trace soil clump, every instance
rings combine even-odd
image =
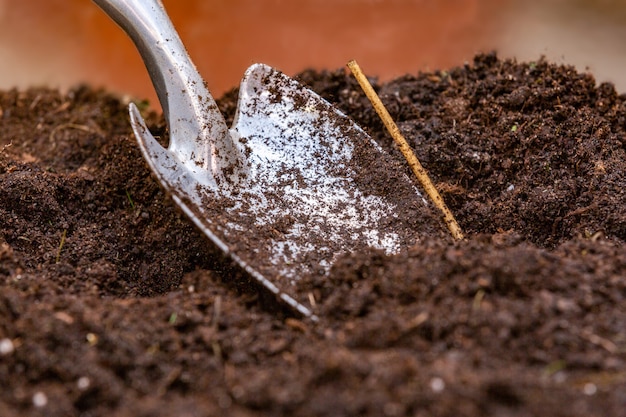
[[[64,94],[48,89],[0,91],[0,382],[0,415],[91,416],[327,415],[418,416],[623,416],[626,409],[626,101],[610,84],[597,85],[592,76],[546,62],[518,63],[487,54],[462,67],[404,77],[375,87],[466,233],[467,240],[455,243],[439,234],[423,236],[418,244],[393,257],[374,251],[357,251],[339,259],[327,279],[307,278],[297,290],[313,303],[320,322],[315,323],[272,308],[272,303],[232,269],[166,196],[152,177],[131,132],[125,103],[105,92],[81,87]],[[298,78],[350,116],[396,158],[401,158],[357,83],[344,70],[301,73]],[[218,101],[223,112],[232,120],[238,95],[235,89]],[[154,135],[166,137],[164,120],[152,113],[147,118]]]

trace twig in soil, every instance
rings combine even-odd
[[[38,94],[33,100],[30,105],[29,108],[30,111],[33,111],[42,98],[42,94]]]
[[[458,223],[430,179],[427,172],[423,167],[411,149],[408,143],[391,117],[389,113],[360,68],[356,61],[352,60],[347,65],[360,85],[398,147],[407,161],[412,171],[424,189],[431,200],[442,213],[446,224],[454,239],[458,240],[462,240],[464,236]]]
[[[5,153],[6,150],[12,146],[13,146],[12,142],[9,143],[4,145],[3,145],[1,149],[0,148],[0,153]],[[0,116],[1,118],[2,114],[0,111]],[[1,107],[0,109],[1,111]]]
[[[125,190],[131,209],[135,210],[135,205],[133,200],[128,190]]]
[[[476,311],[480,310],[482,302],[485,296],[485,292],[483,289],[479,289],[476,293],[472,304],[472,310]]]
[[[62,233],[61,239],[59,244],[56,259],[56,260],[57,265],[60,261],[61,252],[64,245],[66,239],[67,229],[64,229]]]
[[[314,294],[311,292],[309,292],[308,295],[309,302],[313,308],[316,308],[316,300]]]
[[[608,353],[615,354],[618,350],[617,345],[610,340],[597,335],[586,329],[581,332],[581,337],[595,345],[599,346],[605,349]]]
[[[82,125],[73,123],[67,123],[56,126],[50,133],[49,140],[51,143],[55,144],[56,136],[56,132],[67,129],[74,129],[89,133],[95,133],[95,130],[86,125]]]

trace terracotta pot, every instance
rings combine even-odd
[[[498,10],[502,3],[495,0],[301,0],[292,2],[276,0],[164,0],[165,5],[197,65],[216,96],[237,85],[247,66],[255,62],[265,62],[291,75],[308,67],[333,69],[344,66],[349,59],[356,58],[367,73],[386,79],[406,73],[414,73],[421,69],[445,68],[471,58],[475,52],[490,48],[491,28],[486,17]],[[93,3],[83,0],[31,0],[24,2],[0,0],[0,38],[11,41],[0,47],[0,57],[4,63],[0,68],[4,88],[8,82],[24,85],[41,84],[67,86],[81,82],[105,86],[109,89],[155,100],[155,96],[142,63],[134,47],[122,32]]]

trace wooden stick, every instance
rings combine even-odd
[[[62,233],[61,239],[58,248],[56,259],[56,260],[57,265],[60,261],[61,252],[66,241],[67,229],[64,229]]]
[[[389,113],[360,68],[356,61],[352,60],[347,65],[360,85],[389,132],[397,146],[404,156],[413,172],[429,197],[434,204],[442,213],[447,226],[454,239],[461,241],[464,237],[461,229],[452,213],[448,208],[440,194],[434,186],[427,173],[413,152],[408,143],[391,117]]]

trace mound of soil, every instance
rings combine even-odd
[[[42,415],[49,416],[369,415],[498,416],[624,416],[626,404],[626,97],[574,69],[545,62],[521,63],[500,60],[494,54],[477,56],[472,64],[446,71],[407,76],[375,87],[469,237],[457,244],[437,235],[421,237],[420,244],[392,257],[372,250],[342,256],[327,279],[307,278],[299,287],[321,319],[314,323],[280,310],[237,275],[154,182],[131,133],[125,103],[107,93],[82,87],[65,94],[45,89],[0,92],[0,416]],[[342,70],[331,72],[305,72],[298,77],[353,118],[395,157],[401,158],[355,81]],[[221,110],[232,119],[238,92],[232,91],[220,100]],[[153,113],[148,119],[154,133],[165,135],[165,123]]]

